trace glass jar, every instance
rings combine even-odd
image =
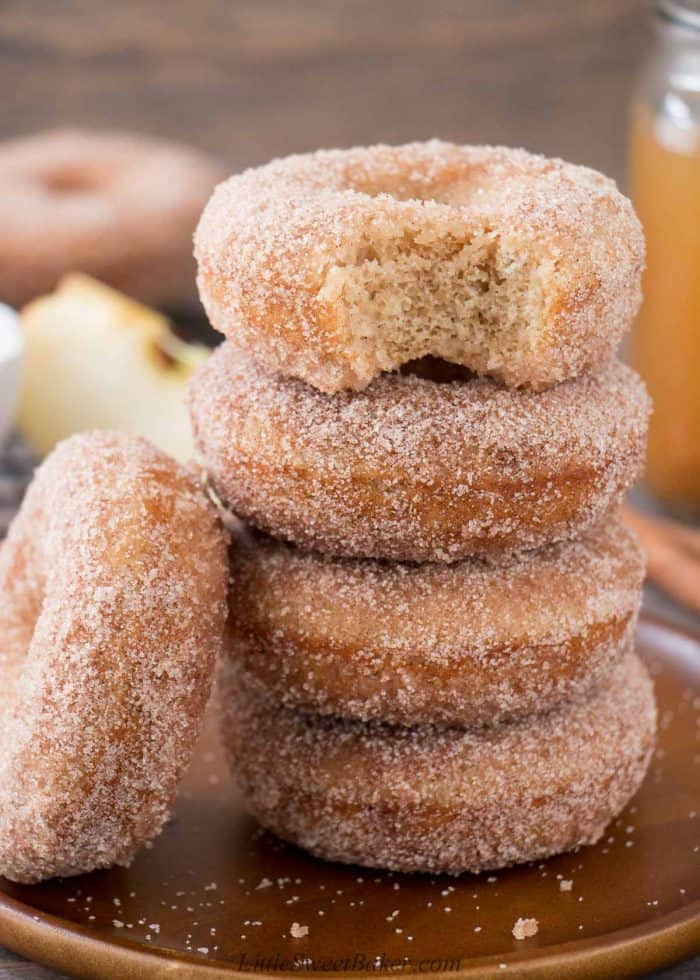
[[[655,5],[655,43],[647,59],[632,103],[630,135],[630,173],[632,198],[643,225],[647,242],[647,267],[644,278],[644,301],[632,338],[632,359],[647,383],[655,405],[650,430],[647,483],[651,491],[671,510],[685,516],[700,516],[700,0],[660,0]]]

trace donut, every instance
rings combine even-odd
[[[191,239],[200,211],[221,174],[219,166],[197,151],[172,143],[135,134],[60,130],[9,140],[0,144],[0,218],[0,300],[16,307],[52,290],[63,273],[84,272],[148,304],[174,309],[196,300]]]
[[[266,372],[244,353],[224,343],[200,369],[190,385],[189,402],[195,441],[215,493],[243,519],[269,534],[308,549],[338,556],[383,558],[401,561],[453,561],[473,556],[499,556],[575,537],[613,508],[642,470],[650,407],[642,381],[630,368],[612,360],[595,372],[543,392],[505,388],[489,379],[437,382],[412,374],[384,374],[362,392],[342,391],[330,397],[297,380]]]
[[[214,663],[221,650],[226,607],[227,568],[226,541],[214,507],[188,472],[139,437],[108,433],[76,435],[60,445],[40,467],[0,551],[0,873],[13,881],[31,882],[129,863],[138,847],[158,833],[167,818],[176,787],[190,759],[210,689]]]
[[[515,385],[542,389],[595,368],[610,356],[638,310],[645,241],[632,207],[612,181],[589,169],[503,147],[461,146],[435,141],[392,147],[385,145],[291,156],[235,176],[218,186],[203,213],[194,238],[200,296],[213,326],[271,370],[297,377],[325,392],[365,387],[377,374],[430,354]]]
[[[644,575],[644,560],[635,536],[615,518],[571,541],[509,564],[495,565],[472,560],[453,564],[409,565],[357,559],[331,559],[264,538],[240,539],[232,552],[226,655],[245,676],[246,684],[270,693],[279,703],[309,712],[407,725],[442,723],[466,726],[489,725],[549,710],[563,702],[584,697],[632,646]]]
[[[652,684],[642,663],[631,653],[615,666],[607,682],[589,699],[532,719],[477,731],[431,726],[412,728],[371,725],[281,709],[229,677],[221,692],[221,731],[234,777],[243,792],[247,807],[264,828],[324,859],[406,872],[476,872],[541,858],[599,840],[608,822],[620,812],[642,782],[654,744],[656,713]]]

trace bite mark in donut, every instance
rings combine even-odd
[[[459,146],[433,141],[396,147],[380,146],[293,156],[235,176],[219,186],[204,211],[195,237],[200,295],[214,326],[269,367],[300,378],[326,392],[365,387],[375,375],[430,354],[515,385],[542,389],[594,367],[610,355],[639,307],[644,245],[640,226],[630,204],[610,181],[592,170],[506,148]]]

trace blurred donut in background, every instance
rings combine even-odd
[[[44,132],[0,143],[0,300],[16,308],[53,289],[64,272],[85,272],[133,297],[158,307],[174,310],[196,302],[191,238],[201,211],[215,184],[225,175],[215,162],[197,150],[166,141],[128,133],[62,130]]]

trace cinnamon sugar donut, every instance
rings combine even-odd
[[[323,558],[268,539],[241,539],[233,550],[227,654],[249,685],[270,693],[278,702],[310,712],[408,725],[432,722],[469,726],[491,724],[549,710],[564,701],[584,697],[632,646],[644,573],[643,557],[634,535],[615,518],[577,539],[503,566],[467,561],[448,566],[441,564],[404,565],[367,560]]]
[[[610,820],[618,814],[641,784],[653,749],[656,715],[652,686],[646,670],[635,655],[629,655],[614,668],[607,683],[589,699],[533,719],[474,732],[453,728],[393,728],[308,715],[278,707],[229,678],[222,692],[222,733],[234,777],[243,791],[248,808],[264,827],[322,858],[406,872],[476,872],[544,857],[598,840]]]
[[[214,662],[222,646],[227,570],[225,538],[212,505],[185,470],[138,437],[95,432],[71,438],[59,446],[38,471],[0,553],[0,874],[16,881],[33,882],[49,877],[72,875],[115,864],[128,865],[139,846],[156,835],[166,820],[179,779],[190,759],[209,691]]]
[[[295,376],[326,392],[365,387],[375,375],[429,354],[518,386],[544,388],[600,365],[611,354],[638,309],[644,250],[642,230],[631,206],[612,181],[586,168],[502,147],[459,146],[436,141],[393,147],[383,145],[293,156],[236,175],[218,187],[204,210],[195,239],[200,295],[213,326],[271,370]]]
[[[574,537],[617,504],[642,469],[650,402],[640,378],[629,368],[613,360],[597,371],[540,393],[505,388],[487,379],[439,383],[412,375],[382,375],[362,392],[341,392],[329,397],[298,381],[267,373],[248,356],[224,343],[194,377],[190,390],[190,411],[197,444],[217,494],[245,520],[276,537],[328,554],[412,561],[453,561],[474,555],[501,555]]]
[[[221,174],[219,167],[198,151],[169,142],[133,134],[92,131],[49,131],[0,143],[0,252],[1,256],[0,300],[17,307],[52,289],[64,272],[84,272],[146,303],[172,308],[194,299],[191,237],[201,209]]]

